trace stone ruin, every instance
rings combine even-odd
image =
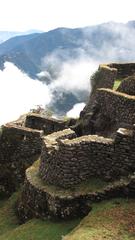
[[[52,118],[43,117],[38,114],[29,114],[21,118],[16,121],[6,124],[1,127],[0,142],[0,195],[3,196],[9,195],[13,192],[24,182],[25,174],[25,170],[32,165],[34,161],[39,157],[41,153],[42,143],[42,136],[46,135],[55,131],[58,131],[68,127],[73,120],[69,121],[56,120]]]
[[[100,65],[98,70],[93,76],[91,81],[92,83],[92,90],[89,101],[86,106],[80,114],[80,118],[77,125],[75,130],[78,135],[95,134],[107,137],[107,136],[112,137],[116,134],[117,129],[122,127],[129,128],[135,123],[134,103],[135,93],[134,88],[135,90],[135,64],[133,63],[121,64],[114,63],[106,65]],[[117,80],[121,83],[117,90],[113,90],[114,85]]]
[[[20,221],[23,222],[33,217],[46,218],[50,217],[55,218],[69,218],[87,215],[91,208],[91,203],[114,197],[135,197],[135,106],[135,94],[131,95],[134,91],[135,81],[134,83],[135,63],[121,64],[112,63],[107,65],[100,65],[98,70],[92,78],[92,90],[89,101],[84,109],[81,113],[78,122],[66,122],[43,118],[41,116],[33,114],[28,115],[23,126],[5,126],[2,133],[3,139],[0,144],[5,144],[2,151],[3,155],[3,159],[7,159],[10,166],[16,162],[23,164],[27,161],[27,167],[23,167],[23,171],[20,175],[24,177],[24,169],[28,168],[25,173],[25,180],[20,199],[19,198],[17,210]],[[116,80],[122,82],[116,91],[112,89]],[[5,148],[9,149],[7,153],[3,153]],[[12,130],[16,134],[12,135]],[[10,134],[4,133],[5,130]],[[15,169],[19,169],[18,165]],[[29,165],[34,162],[32,166]]]

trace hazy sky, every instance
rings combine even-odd
[[[11,31],[15,30],[19,31],[31,29],[40,29],[45,31],[59,27],[70,27],[72,28],[77,27],[81,27],[109,21],[126,22],[135,19],[135,0],[0,0],[0,31],[5,30]]]

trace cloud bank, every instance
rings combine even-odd
[[[59,74],[58,78],[54,79],[50,85],[50,89],[53,90],[57,88],[63,90],[63,91],[67,91],[75,93],[76,91],[85,90],[90,90],[90,75],[96,70],[97,66],[98,65],[89,58],[76,58],[78,59],[74,59],[64,62],[61,66],[61,70]]]
[[[88,90],[89,86],[89,82],[90,76],[97,68],[99,62],[93,59],[89,55],[83,48],[76,48],[72,50],[58,48],[60,49],[55,50],[50,54],[46,55],[42,60],[42,66],[43,72],[42,72],[37,75],[43,77],[43,75],[51,80],[50,83],[50,87],[51,89],[60,88],[70,92],[76,90]]]
[[[75,93],[81,90],[88,90],[90,89],[89,85],[89,81],[90,73],[96,66],[89,61],[82,59],[78,59],[78,61],[72,60],[74,61],[70,61],[64,62],[61,66],[61,70],[58,78],[54,79],[51,83],[47,85],[43,83],[38,80],[34,80],[29,77],[16,67],[13,63],[7,62],[5,63],[5,67],[3,71],[0,70],[0,91],[1,89],[0,98],[0,125],[4,124],[4,123],[12,121],[16,119],[21,115],[30,111],[30,109],[34,108],[38,105],[42,105],[44,108],[55,99],[54,92],[57,88],[59,92],[73,92]],[[80,112],[85,104],[83,103],[79,103],[74,106],[72,110],[67,113],[67,117],[78,117]],[[44,73],[40,74],[51,78],[50,73],[45,71],[45,75]]]
[[[41,76],[41,80],[45,80],[48,85],[49,89],[52,94],[52,100],[50,106],[56,113],[61,115],[66,114],[65,110],[69,111],[69,109],[73,108],[71,113],[73,118],[77,114],[72,112],[77,110],[72,107],[76,104],[82,102],[86,102],[88,98],[89,94],[91,90],[90,81],[90,77],[97,68],[98,67],[98,63],[90,58],[84,51],[83,49],[79,48],[72,51],[73,55],[68,50],[58,49],[45,57],[42,61],[42,65],[43,71],[37,76]],[[78,113],[77,116],[78,118]]]
[[[28,112],[31,108],[35,108],[35,105],[41,105],[46,106],[51,100],[51,94],[48,87],[44,84],[37,80],[30,79],[26,74],[22,73],[14,64],[7,62],[5,64],[5,69],[2,71],[0,71],[0,125],[5,123],[16,119],[22,114]]]

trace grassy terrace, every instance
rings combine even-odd
[[[38,169],[39,165],[39,161],[38,159],[31,167],[27,169],[27,178],[31,184],[40,189],[43,191],[50,193],[53,197],[53,195],[58,196],[61,198],[78,196],[79,195],[86,194],[90,192],[94,192],[99,190],[99,191],[104,189],[108,184],[107,182],[100,180],[102,179],[93,178],[88,181],[75,186],[73,189],[73,187],[69,189],[63,189],[59,187],[51,185],[45,184],[39,176]]]
[[[119,86],[121,82],[122,81],[118,79],[116,80],[115,80],[113,88],[113,90],[117,90],[117,89]]]
[[[14,193],[12,197],[7,200],[0,200],[0,240],[62,240],[106,240],[135,240],[135,200],[131,199],[114,199],[95,204],[93,204],[93,209],[87,217],[85,217],[80,223],[80,219],[70,221],[66,221],[54,222],[48,220],[44,221],[37,219],[33,219],[24,224],[20,225],[19,224],[14,212],[14,208],[18,193]]]
[[[37,219],[33,219],[24,224],[20,225],[19,224],[16,216],[14,212],[15,203],[18,195],[18,193],[16,193],[12,195],[12,197],[7,200],[1,200],[0,203],[0,240],[61,240],[62,236],[64,236],[70,232],[73,228],[77,226],[80,220],[81,219],[78,219],[70,221],[66,221],[54,222],[47,220],[48,221],[44,221]]]
[[[134,240],[135,238],[135,200],[116,199],[114,201],[113,199],[109,201],[105,201],[97,204],[93,204],[93,210],[88,216],[83,219],[77,228],[76,228],[67,236],[62,240],[106,240]]]

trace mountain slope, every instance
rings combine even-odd
[[[35,30],[29,30],[25,32],[8,31],[0,31],[0,44],[6,41],[11,38],[15,37],[16,36],[26,35],[34,33],[40,33],[43,31]]]
[[[6,61],[10,61],[12,62],[25,72],[31,76],[37,78],[36,74],[44,69],[44,68],[48,70],[47,65],[46,59],[44,59],[44,65],[42,62],[43,58],[45,58],[49,55],[55,53],[63,61],[67,60],[71,58],[76,59],[81,55],[88,56],[92,59],[97,61],[111,61],[115,59],[115,61],[119,60],[120,61],[128,60],[130,61],[134,60],[135,56],[134,52],[133,52],[135,32],[135,22],[133,21],[124,24],[111,22],[89,27],[73,29],[64,28],[60,28],[52,30],[48,32],[35,34],[31,34],[26,36],[18,36],[8,40],[0,45],[0,65],[2,70],[3,64]]]
[[[0,45],[0,70],[4,69],[4,63],[8,61],[14,64],[25,73],[29,75],[33,79],[38,79],[47,84],[52,95],[52,100],[49,106],[52,110],[58,113],[64,114],[72,108],[75,103],[82,102],[86,102],[89,90],[89,75],[95,70],[94,65],[98,65],[99,63],[110,62],[132,62],[135,58],[134,44],[135,34],[135,21],[131,21],[126,24],[111,22],[93,26],[82,28],[71,29],[67,28],[58,28],[48,32],[29,34],[25,36],[17,36],[6,41]],[[77,74],[73,73],[77,71]]]
[[[12,62],[25,72],[29,74],[29,75],[33,77],[35,76],[36,78],[36,73],[40,72],[42,70],[41,65],[41,61],[44,56],[48,54],[49,54],[55,50],[61,48],[70,50],[69,51],[69,53],[72,49],[76,48],[76,39],[78,35],[81,36],[81,30],[76,30],[72,35],[72,30],[66,29],[57,29],[47,33],[35,34],[25,36],[21,36],[15,37],[7,41],[0,45],[0,56],[1,70],[5,61],[10,61]],[[26,66],[28,65],[29,67]]]

